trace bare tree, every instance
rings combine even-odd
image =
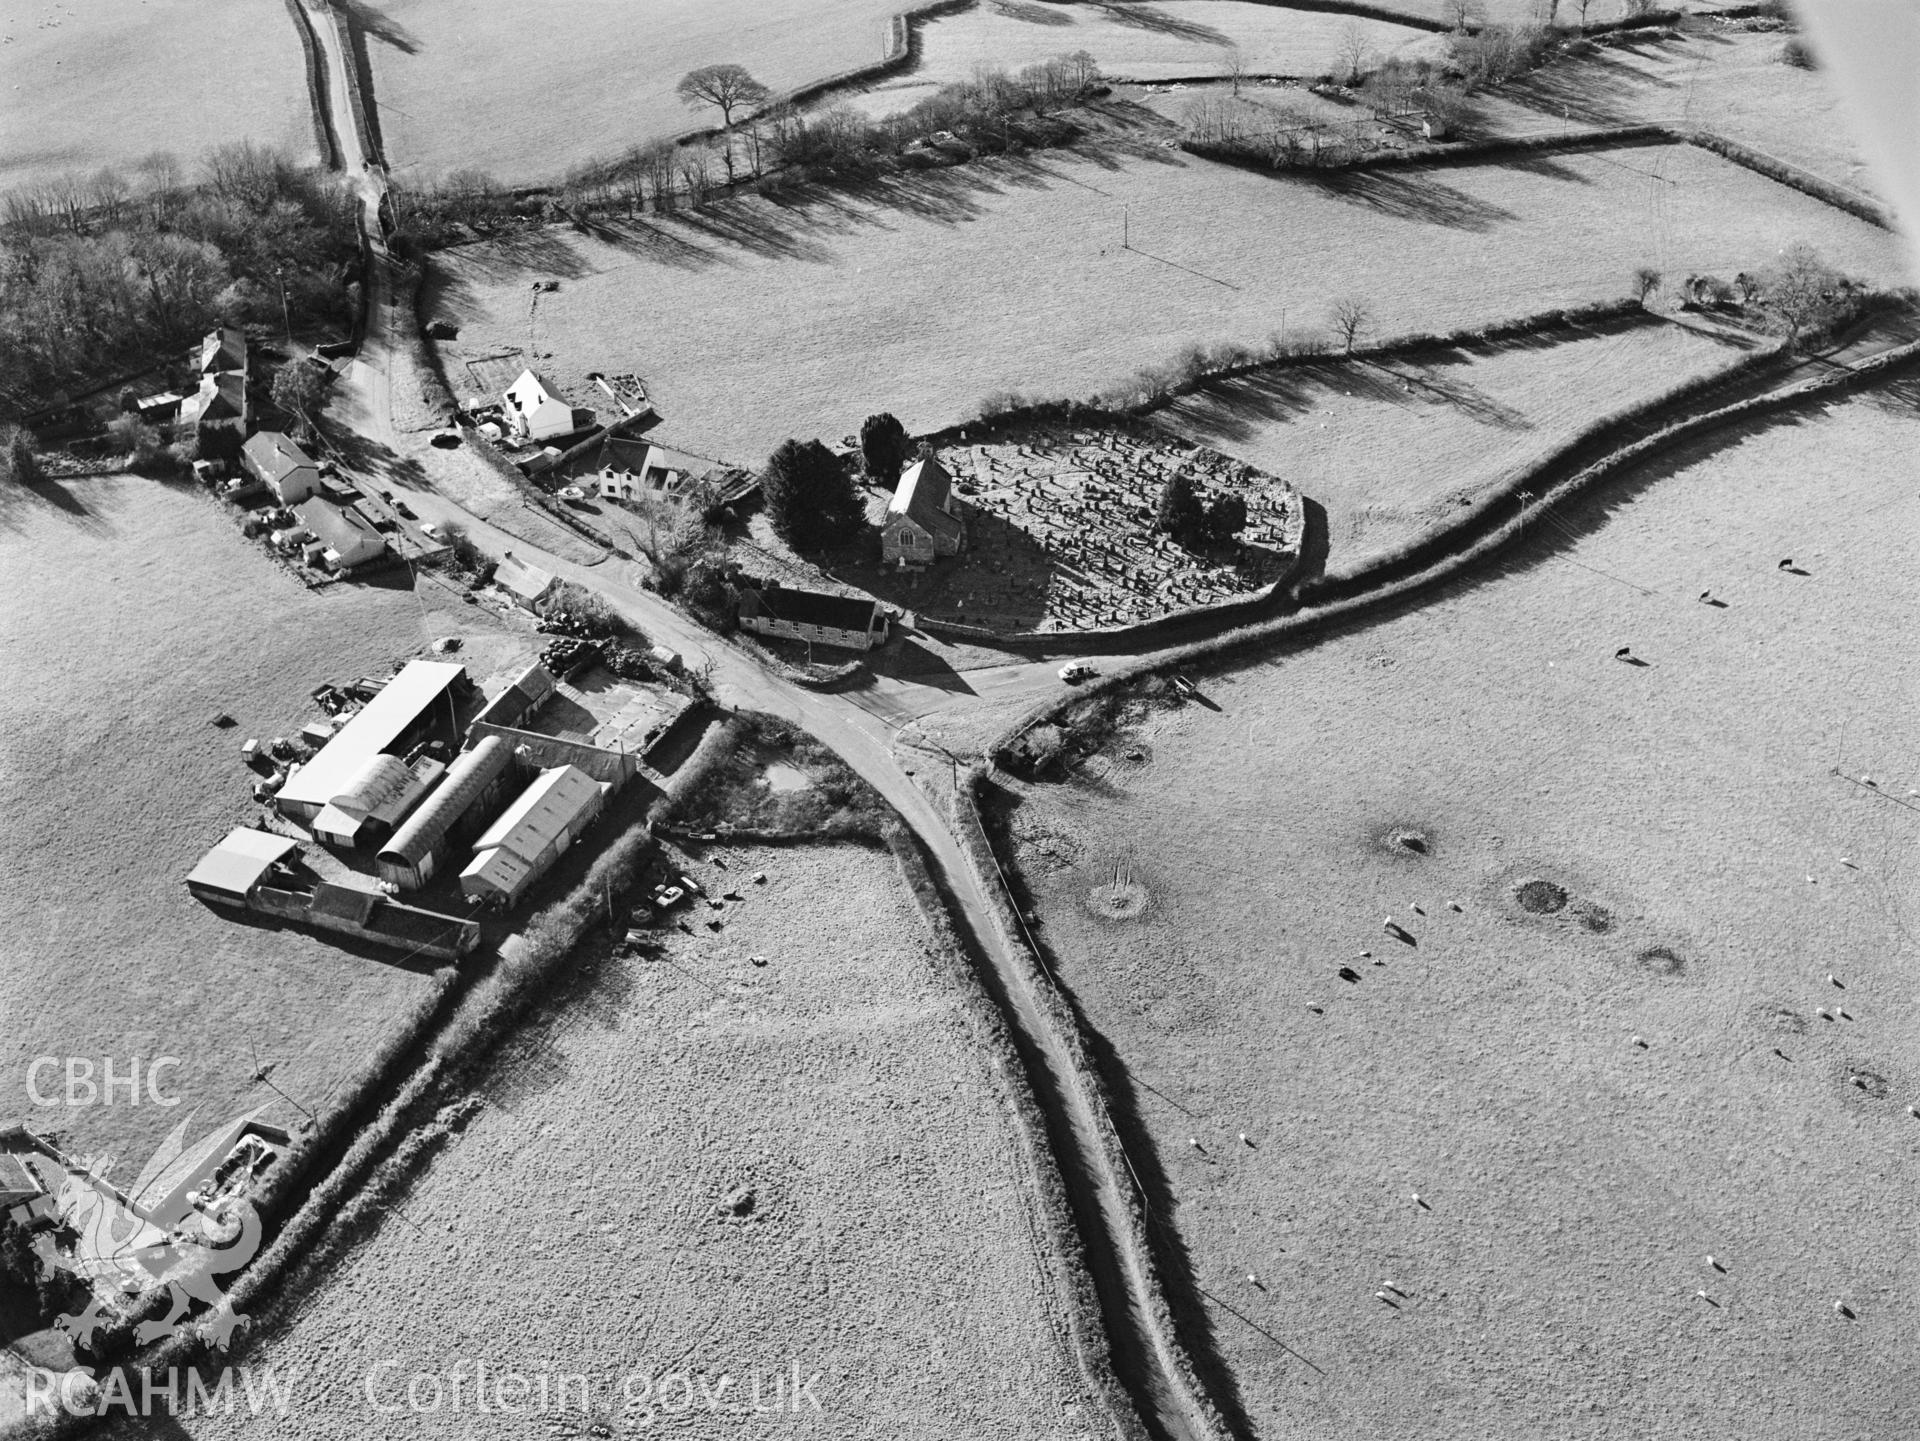
[[[727,175],[730,183],[735,175],[731,139],[735,109],[760,107],[770,99],[771,92],[740,65],[727,63],[703,67],[687,73],[676,86],[676,93],[690,108],[710,103],[721,111]]]
[[[1342,342],[1346,352],[1352,353],[1361,335],[1371,327],[1373,314],[1370,304],[1362,297],[1348,296],[1334,300],[1329,313],[1333,329]]]
[[[1443,0],[1442,13],[1451,30],[1461,33],[1466,32],[1475,13],[1475,0]]]
[[[1344,85],[1356,86],[1363,76],[1370,53],[1366,29],[1358,19],[1350,19],[1340,30],[1337,42],[1337,54]]]
[[[688,145],[678,155],[678,171],[682,189],[691,208],[698,209],[707,201],[711,181],[708,167],[709,153],[705,146]]]
[[[1663,277],[1659,270],[1648,266],[1641,266],[1634,271],[1633,280],[1636,298],[1644,305],[1648,300],[1661,286]]]
[[[1230,80],[1232,97],[1239,98],[1240,89],[1247,72],[1245,55],[1238,46],[1229,46],[1226,52],[1226,72]]]

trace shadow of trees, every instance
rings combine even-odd
[[[1408,170],[1357,170],[1338,172],[1310,172],[1293,177],[1331,197],[1394,218],[1474,232],[1485,232],[1519,217],[1514,212],[1438,179],[1434,174]]]
[[[109,534],[114,527],[83,499],[84,487],[96,482],[90,477],[52,478],[24,486],[9,480],[0,480],[0,531],[22,532],[34,521],[36,512],[55,512],[80,528],[96,534]]]
[[[1226,47],[1232,44],[1231,39],[1222,31],[1163,9],[1150,8],[1138,0],[1092,0],[1104,16],[1116,24],[1190,42]]]

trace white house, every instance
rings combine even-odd
[[[290,438],[280,432],[260,431],[248,440],[242,450],[242,462],[247,471],[268,486],[281,505],[294,505],[314,495],[320,490],[320,476],[316,463]]]
[[[573,408],[555,393],[550,385],[529,369],[523,371],[503,395],[506,414],[518,434],[537,442],[574,430]]]
[[[888,508],[881,532],[883,562],[903,568],[923,569],[937,557],[954,555],[964,548],[967,532],[952,490],[951,475],[930,455],[909,467],[900,479]]]

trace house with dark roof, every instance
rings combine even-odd
[[[314,537],[327,566],[337,571],[345,571],[380,558],[386,551],[386,541],[359,510],[342,507],[323,497],[313,496],[295,508],[300,522]]]
[[[224,425],[244,431],[248,421],[248,407],[245,372],[236,371],[203,374],[198,391],[181,405],[181,419],[190,422],[196,430],[213,425]]]
[[[247,345],[244,332],[236,327],[219,327],[207,334],[201,343],[198,368],[202,375],[232,371],[244,373],[248,370]]]
[[[931,454],[911,465],[901,476],[881,527],[882,561],[906,569],[926,568],[938,557],[957,555],[966,544],[966,527],[952,489],[952,477]]]
[[[261,431],[252,436],[243,447],[241,459],[245,469],[268,487],[281,505],[293,505],[316,494],[320,488],[320,477],[317,465],[297,444],[284,434],[272,431]]]
[[[863,651],[886,642],[889,623],[887,610],[876,600],[789,589],[772,582],[762,587],[742,586],[739,617],[742,628],[756,633]]]

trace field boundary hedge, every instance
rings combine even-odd
[[[1151,1217],[1136,1173],[1113,1119],[1112,1097],[1101,1072],[1088,1053],[1084,1028],[1075,1006],[1062,989],[1019,912],[1004,871],[984,827],[979,806],[979,791],[989,778],[988,767],[976,764],[967,770],[955,792],[952,808],[955,837],[978,875],[1007,953],[1021,959],[1024,984],[1042,1011],[1075,1075],[1061,1082],[1081,1087],[1096,1122],[1106,1164],[1126,1205],[1127,1234],[1115,1242],[1131,1249],[1138,1258],[1147,1323],[1154,1329],[1177,1374],[1216,1437],[1224,1441],[1229,1432],[1184,1343],[1168,1303],[1149,1229]]]
[[[1452,33],[1453,27],[1436,18],[1414,15],[1358,0],[1251,0],[1249,2],[1267,7],[1298,11],[1341,14],[1398,25],[1406,28],[1441,34]]]
[[[1276,166],[1222,142],[1182,140],[1179,148],[1202,159],[1263,174],[1306,178],[1374,169],[1431,168],[1494,163],[1505,157],[1547,153],[1566,153],[1657,144],[1678,144],[1696,147],[1887,231],[1895,229],[1891,210],[1868,197],[1717,132],[1655,122],[1566,133],[1423,145],[1365,154],[1325,166]]]
[[[312,123],[323,169],[345,169],[345,159],[341,147],[333,135],[325,63],[301,0],[284,0],[285,7],[291,17],[302,52]]]
[[[1049,1135],[1047,1121],[1011,1023],[988,978],[993,974],[991,963],[968,941],[966,929],[954,920],[956,908],[935,874],[918,839],[904,824],[891,828],[886,845],[916,903],[935,935],[931,962],[961,996],[969,1023],[985,1036],[985,1061],[1008,1093],[1020,1142],[1021,1160],[1048,1232],[1048,1249],[1057,1260],[1056,1286],[1066,1292],[1065,1339],[1090,1391],[1099,1399],[1119,1436],[1145,1441],[1140,1421],[1114,1369],[1112,1351],[1085,1248]]]
[[[1920,359],[1920,340],[1878,354],[1847,370],[1746,399],[1676,422],[1589,464],[1476,540],[1469,540],[1458,526],[1423,537],[1335,579],[1349,594],[1329,598],[1314,608],[1201,640],[1166,654],[1147,658],[1094,680],[1073,693],[1044,700],[1015,721],[989,749],[997,764],[1009,756],[1009,747],[1036,725],[1052,722],[1070,706],[1148,677],[1291,641],[1309,639],[1419,591],[1454,578],[1473,562],[1509,543],[1562,501],[1626,465],[1697,438],[1731,422],[1793,407],[1810,399],[1864,386],[1889,371]],[[1432,562],[1425,569],[1393,579],[1383,576],[1388,564],[1403,571],[1414,546],[1435,548]],[[1529,476],[1545,468],[1549,460],[1512,479],[1505,490],[1509,500]]]
[[[376,106],[373,102],[373,73],[363,25],[333,0],[316,0],[329,14],[342,49],[343,61],[351,69],[349,103],[362,152],[385,170],[387,164]]]

